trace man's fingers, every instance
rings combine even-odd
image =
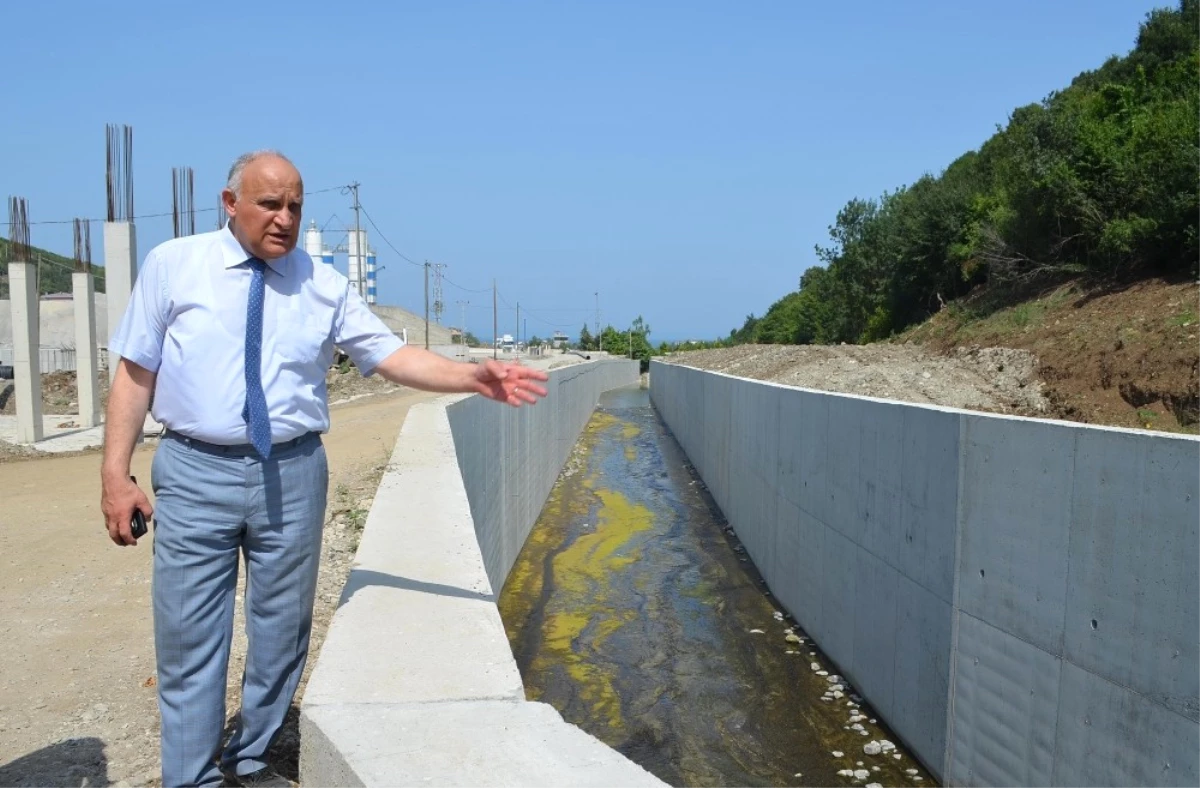
[[[108,529],[111,540],[118,546],[136,545],[136,539],[133,538],[129,520],[116,519],[108,521]]]

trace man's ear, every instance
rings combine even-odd
[[[232,219],[236,217],[237,207],[237,196],[229,189],[227,188],[221,191],[221,198],[222,204],[229,218]]]

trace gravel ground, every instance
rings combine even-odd
[[[666,362],[797,387],[990,412],[1030,416],[1045,416],[1048,408],[1037,373],[1038,359],[1028,351],[1003,348],[960,348],[950,355],[939,354],[915,345],[874,344],[862,346],[804,346],[750,345],[670,354],[662,359]]]
[[[99,456],[95,454],[0,463],[0,489],[12,492],[5,502],[6,514],[39,530],[0,528],[0,602],[6,611],[0,622],[0,761],[0,786],[92,786],[159,785],[159,731],[149,604],[149,544],[118,551],[102,536],[97,512]],[[378,482],[385,470],[395,436],[410,405],[431,396],[390,387],[393,396],[373,397],[334,410],[334,430],[327,437],[331,474],[310,656],[297,696],[302,695],[331,618],[336,610]],[[275,768],[294,782],[298,777],[298,709],[295,704],[269,757]],[[240,680],[246,647],[241,609],[245,572],[242,568],[229,674],[227,711],[232,715],[240,706]],[[135,454],[135,471],[148,477],[151,445]],[[46,496],[51,484],[59,494]]]

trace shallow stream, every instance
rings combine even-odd
[[[932,778],[899,744],[802,630],[782,612],[679,447],[654,412],[646,390],[631,388],[606,393],[584,432],[513,569],[500,597],[500,609],[530,699],[550,703],[571,721],[672,785],[934,785]]]

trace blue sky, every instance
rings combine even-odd
[[[361,181],[361,201],[389,242],[410,259],[446,263],[446,322],[459,323],[459,300],[470,300],[466,327],[481,337],[491,336],[491,292],[465,292],[499,283],[502,332],[516,332],[513,308],[520,301],[529,334],[570,333],[594,319],[598,290],[602,322],[624,327],[639,313],[653,326],[652,340],[721,337],[794,287],[841,205],[855,196],[873,196],[940,169],[987,138],[1012,110],[1067,85],[1073,76],[1131,48],[1143,15],[1164,0],[1050,0],[890,2],[433,2],[179,4],[156,2],[41,2],[6,5],[4,122],[0,124],[0,193],[27,197],[31,222],[104,216],[104,123],[127,123],[134,128],[135,214],[171,211],[170,167],[194,167],[197,208],[214,207],[230,161],[245,149],[279,147],[299,164],[309,191]],[[421,309],[423,275],[372,232],[380,263],[380,301]],[[305,216],[328,226],[327,241],[353,220],[348,197],[334,191],[309,196]],[[34,225],[34,244],[70,254],[70,225]],[[171,236],[170,216],[138,221],[140,253]],[[215,228],[214,210],[197,214],[198,230]],[[93,226],[94,257],[102,261],[99,226]]]

